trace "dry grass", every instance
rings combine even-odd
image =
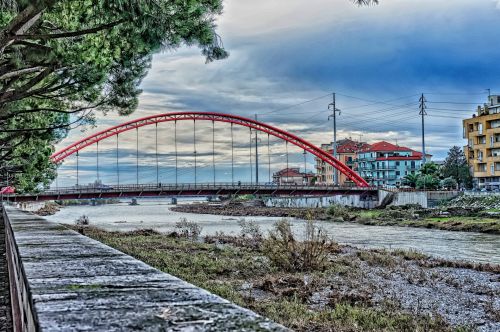
[[[125,233],[107,232],[89,226],[76,228],[85,234],[118,249],[159,269],[188,281],[297,331],[449,331],[468,331],[467,328],[452,326],[438,315],[422,312],[407,312],[396,299],[386,298],[382,304],[376,295],[378,285],[366,277],[371,271],[379,271],[381,276],[386,273],[388,278],[395,273],[415,274],[421,266],[436,261],[427,259],[419,253],[408,251],[365,250],[338,246],[330,241],[323,231],[310,222],[303,241],[299,241],[286,220],[278,222],[268,238],[262,238],[259,245],[255,245],[262,234],[255,224],[243,224],[240,236],[224,235],[205,237],[205,243],[196,242],[175,234],[161,234],[149,229]],[[323,305],[318,306],[314,303],[320,294]],[[415,283],[427,276],[414,275]],[[490,315],[495,315],[492,301]],[[411,264],[411,269],[404,269]],[[438,264],[445,265],[444,261]]]
[[[287,220],[283,219],[275,224],[274,230],[270,232],[269,237],[264,240],[262,248],[263,253],[269,258],[274,265],[284,271],[305,271],[326,270],[328,263],[329,245],[330,241],[323,229],[319,228],[310,220],[306,222],[305,241],[298,241],[291,228],[291,224]]]

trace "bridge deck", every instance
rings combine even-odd
[[[108,198],[131,197],[151,197],[174,196],[207,196],[230,195],[245,195],[250,194],[272,196],[317,196],[340,195],[363,195],[367,197],[372,197],[377,195],[377,188],[342,187],[326,186],[277,185],[229,184],[184,184],[182,185],[128,185],[95,187],[65,188],[61,188],[54,190],[50,190],[36,194],[23,194],[5,195],[4,199],[14,202],[36,201],[43,200],[76,199]]]
[[[243,331],[266,330],[280,331],[284,328],[259,316],[177,278],[155,269],[148,265],[96,241],[81,235],[62,226],[9,207],[7,211],[31,294],[38,323],[41,331],[101,330],[110,331],[138,330],[151,331]]]

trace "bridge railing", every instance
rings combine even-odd
[[[243,182],[237,183],[193,183],[171,184],[139,184],[111,185],[68,187],[62,187],[46,190],[42,192],[30,194],[30,196],[37,195],[54,195],[73,194],[96,193],[119,192],[132,192],[155,191],[203,191],[226,190],[256,190],[254,191],[264,190],[268,191],[271,190],[276,191],[285,190],[289,191],[293,190],[308,191],[340,191],[344,190],[355,191],[367,191],[376,190],[376,188],[347,187],[323,185],[316,186],[297,184],[259,184]],[[21,194],[5,195],[6,196],[24,196]]]

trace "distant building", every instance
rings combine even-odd
[[[313,173],[306,173],[300,172],[300,168],[286,168],[273,174],[273,182],[277,184],[284,185],[311,185],[312,181],[315,176]]]
[[[477,188],[492,188],[496,189],[500,188],[500,95],[494,95],[489,97],[488,103],[482,106],[478,106],[477,113],[470,118],[463,121],[464,137],[468,142],[464,149],[474,180],[474,186]]]
[[[395,145],[385,141],[381,141],[373,144],[358,151],[357,156],[357,172],[370,183],[375,186],[396,186],[403,185],[404,176],[418,172],[422,164],[422,153],[418,152],[406,147]],[[427,155],[427,161],[430,161],[431,156]]]
[[[351,169],[355,170],[355,166],[356,152],[361,149],[365,148],[369,146],[367,143],[354,141],[350,139],[344,139],[337,142],[337,159],[344,163]],[[317,184],[333,184],[334,167],[318,158],[316,158],[317,180]],[[338,171],[339,181],[339,186],[347,185],[351,182],[345,175]],[[333,154],[332,144],[322,144],[320,148],[331,154]]]

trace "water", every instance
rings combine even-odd
[[[347,223],[340,223],[320,222],[332,239],[340,243],[364,248],[413,249],[437,257],[448,259],[500,264],[500,236],[477,233],[457,232],[412,228],[381,226],[369,226]],[[64,208],[56,214],[46,219],[61,223],[73,224],[78,217],[84,214],[89,217],[91,224],[107,230],[129,231],[144,228],[150,228],[163,232],[173,231],[176,222],[183,218],[200,224],[203,228],[202,235],[212,235],[221,231],[227,234],[238,234],[240,230],[238,223],[241,217],[190,214],[171,211],[172,206],[163,201],[143,200],[136,206],[131,206],[126,203],[98,206],[72,206]],[[246,217],[242,219],[255,221],[264,231],[271,230],[273,223],[281,218],[259,217]],[[302,233],[304,222],[300,220],[291,220],[294,230],[297,234]]]

